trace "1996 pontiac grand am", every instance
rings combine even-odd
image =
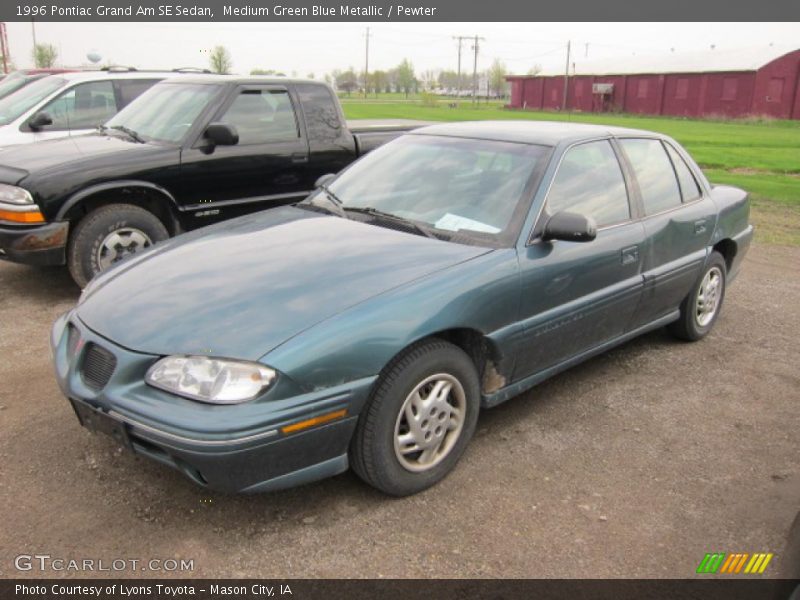
[[[408,133],[363,158],[338,175],[321,178],[318,189],[303,202],[214,225],[160,244],[97,277],[85,290],[77,307],[56,321],[51,334],[57,379],[84,427],[109,433],[135,452],[178,469],[198,484],[221,490],[253,492],[276,489],[335,475],[351,466],[365,481],[391,495],[409,495],[434,485],[453,469],[473,434],[480,408],[497,405],[552,375],[646,331],[665,326],[681,339],[700,340],[711,330],[719,314],[727,283],[735,276],[752,238],[747,194],[736,188],[710,185],[688,154],[672,139],[644,131],[584,125],[509,121],[436,125]]]

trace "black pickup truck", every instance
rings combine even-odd
[[[37,265],[67,265],[74,280],[82,287],[97,273],[130,254],[176,234],[228,218],[300,200],[310,192],[321,175],[339,171],[361,155],[420,124],[408,121],[357,122],[348,127],[335,94],[327,85],[315,81],[207,75],[168,79],[154,86],[92,134],[0,150],[0,258]]]

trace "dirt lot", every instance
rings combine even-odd
[[[650,334],[578,367],[481,416],[477,435],[456,471],[438,487],[408,499],[387,499],[348,474],[312,486],[269,495],[233,497],[206,492],[173,471],[121,451],[109,440],[81,429],[51,375],[47,338],[51,321],[75,302],[78,294],[65,272],[0,263],[0,499],[4,523],[0,529],[0,577],[20,576],[12,564],[15,555],[41,553],[67,558],[192,558],[196,570],[183,576],[288,577],[682,577],[691,575],[706,552],[778,552],[800,501],[800,249],[758,245],[752,249],[741,276],[730,290],[714,334],[699,344],[677,343],[661,331]],[[121,575],[165,576],[163,572],[127,573]]]

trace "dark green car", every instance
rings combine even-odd
[[[323,178],[317,191],[298,205],[266,211],[179,236],[130,259],[93,280],[76,308],[56,321],[51,335],[57,378],[83,426],[110,433],[131,450],[178,469],[199,484],[226,491],[265,491],[336,475],[351,466],[364,480],[389,494],[406,495],[431,487],[453,469],[473,434],[480,409],[495,406],[556,373],[645,332],[667,325],[680,339],[699,340],[711,330],[719,314],[727,285],[736,274],[752,238],[747,194],[736,188],[711,185],[677,142],[651,132],[575,124],[508,121],[436,125],[409,133],[366,156],[337,176]]]

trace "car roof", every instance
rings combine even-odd
[[[280,76],[246,76],[232,75],[210,74],[192,74],[186,73],[177,78],[173,79],[172,82],[198,83],[205,84],[225,83],[238,85],[257,84],[276,84],[281,85],[301,83],[310,83],[324,86],[328,86],[323,82],[310,79],[284,77]]]
[[[631,136],[664,137],[657,133],[637,129],[600,125],[555,121],[511,120],[503,121],[489,121],[457,122],[433,125],[414,130],[411,135],[435,135],[481,139],[551,146],[607,136]]]
[[[69,82],[76,82],[115,79],[161,79],[173,76],[183,76],[179,72],[163,71],[130,71],[100,70],[94,70],[92,71],[69,72],[53,75]]]

